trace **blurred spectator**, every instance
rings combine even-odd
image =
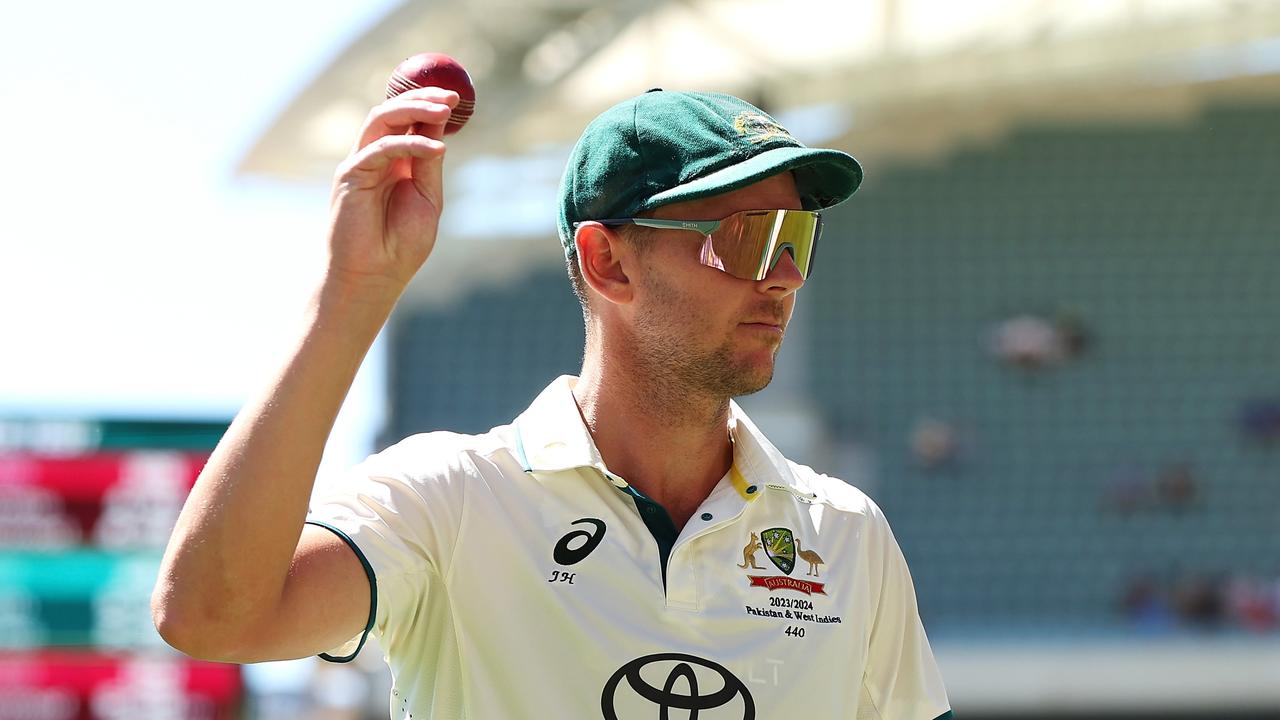
[[[918,464],[925,469],[935,469],[951,464],[957,457],[959,449],[958,432],[952,424],[933,417],[926,416],[919,419],[912,429],[910,441],[913,453]]]
[[[1274,443],[1280,440],[1280,400],[1274,399],[1255,399],[1246,402],[1241,409],[1238,418],[1240,428],[1249,437],[1254,440],[1265,443]]]
[[[1211,576],[1187,574],[1170,586],[1150,574],[1133,576],[1125,587],[1121,605],[1125,617],[1136,627],[1149,630],[1162,630],[1180,627],[1193,627],[1201,629],[1228,629],[1262,633],[1280,631],[1280,577],[1263,578],[1239,573],[1226,581]]]
[[[1256,578],[1244,576],[1236,576],[1228,583],[1225,602],[1228,616],[1234,625],[1257,632],[1265,632],[1276,626],[1279,608],[1273,593],[1269,591],[1268,584]]]
[[[1005,319],[990,332],[988,343],[989,351],[1008,365],[1034,370],[1058,365],[1070,360],[1074,360],[1084,353],[1091,343],[1091,336],[1083,320],[1074,314],[1065,314],[1053,320],[1029,313]]]
[[[1174,609],[1179,620],[1188,625],[1205,629],[1218,628],[1224,619],[1223,587],[1221,581],[1202,575],[1186,575],[1175,584],[1172,596]]]
[[[992,332],[989,342],[990,350],[1008,365],[1030,369],[1036,369],[1055,364],[1062,360],[1066,353],[1063,340],[1052,323],[1040,317],[1029,315],[1022,315],[1002,321]]]
[[[1061,337],[1066,356],[1070,359],[1076,359],[1085,353],[1091,345],[1092,337],[1082,318],[1074,314],[1068,313],[1060,316],[1057,322],[1057,329]]]
[[[1270,579],[1264,583],[1264,589],[1269,599],[1273,614],[1273,623],[1276,629],[1280,631],[1280,572],[1275,577]]]
[[[1149,507],[1151,499],[1148,485],[1145,478],[1139,470],[1131,467],[1126,467],[1117,471],[1111,476],[1106,489],[1105,506],[1107,510],[1124,515],[1130,515],[1143,510]]]
[[[1132,578],[1126,590],[1123,600],[1123,607],[1126,617],[1135,624],[1145,629],[1164,629],[1173,625],[1173,618],[1167,594],[1154,577],[1146,574]]]
[[[1184,512],[1194,505],[1198,495],[1197,482],[1190,464],[1185,462],[1181,462],[1163,469],[1158,475],[1155,482],[1157,496],[1163,508],[1175,512]]]
[[[1177,513],[1187,512],[1195,507],[1200,496],[1200,485],[1191,462],[1181,461],[1160,469],[1153,478],[1137,468],[1126,467],[1115,472],[1109,480],[1105,489],[1104,506],[1108,511],[1126,515],[1155,510]]]

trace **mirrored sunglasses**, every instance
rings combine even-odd
[[[796,266],[807,280],[810,274],[817,243],[822,231],[822,215],[816,211],[771,209],[740,211],[719,220],[674,220],[643,218],[629,218],[598,220],[602,225],[611,226],[630,224],[652,228],[696,231],[705,237],[698,258],[701,263],[742,279],[761,280],[775,267],[783,252],[790,251]]]

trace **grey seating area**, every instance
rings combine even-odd
[[[1243,576],[1275,584],[1280,575],[1280,448],[1260,446],[1241,433],[1237,419],[1244,403],[1280,393],[1280,210],[1274,189],[1280,181],[1280,108],[1213,110],[1191,126],[1051,127],[1024,130],[995,145],[959,152],[938,166],[888,173],[853,204],[835,210],[809,300],[815,307],[813,394],[836,424],[876,452],[879,496],[912,564],[927,619],[945,625],[1093,626],[1117,619],[1130,582],[1147,575],[1160,587]],[[1035,369],[1004,364],[987,346],[996,324],[1020,315],[1074,319],[1086,338],[1075,358]],[[953,462],[926,469],[908,449],[911,430],[921,417],[939,418],[957,429],[959,447]],[[1194,497],[1162,504],[1160,480],[1186,467]]]
[[[1233,106],[1210,109],[1189,123],[1026,127],[991,145],[963,149],[927,166],[876,169],[853,201],[831,212],[814,274],[801,297],[811,307],[809,391],[831,439],[860,446],[873,460],[876,482],[871,493],[886,511],[913,570],[924,618],[931,632],[1006,630],[1037,634],[1096,629],[1274,631],[1263,610],[1242,620],[1231,613],[1256,590],[1280,605],[1280,424],[1268,414],[1280,393],[1280,106]],[[384,440],[431,429],[482,431],[521,410],[549,378],[579,367],[582,336],[580,315],[561,268],[540,269],[512,287],[476,291],[450,307],[404,315],[394,329],[392,418]],[[993,349],[994,332],[1016,318],[1037,318],[1065,344],[1043,356],[1012,358]],[[912,435],[929,418],[953,432],[951,451],[930,461],[913,448]]]
[[[412,433],[436,430],[477,433],[506,422],[522,411],[550,380],[562,374],[576,374],[581,365],[584,332],[579,306],[563,269],[541,268],[508,287],[470,293],[450,306],[429,311],[416,310],[396,317],[393,333],[389,384],[391,388],[390,425],[381,435],[384,446]]]

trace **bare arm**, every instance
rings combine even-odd
[[[301,333],[279,371],[260,394],[240,411],[198,478],[167,547],[152,601],[153,620],[162,636],[177,649],[200,658],[244,662],[300,657],[320,652],[352,637],[365,626],[371,600],[366,576],[354,553],[330,532],[303,525],[322,452],[338,412],[363,359],[402,291],[432,250],[442,205],[443,127],[458,96],[451,92],[426,87],[384,102],[372,111],[353,150],[335,177],[327,272],[312,296]],[[425,123],[427,136],[403,134],[415,123]]]

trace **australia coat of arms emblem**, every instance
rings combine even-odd
[[[801,547],[790,528],[774,527],[750,534],[750,538],[743,550],[743,562],[736,566],[747,570],[749,586],[766,588],[770,591],[784,589],[797,591],[809,595],[817,594],[826,595],[825,582],[812,581],[789,577],[796,566],[797,557],[808,564],[808,575],[820,578],[820,566],[826,563],[813,549]],[[785,575],[777,576],[752,575],[751,570],[765,570],[766,566],[758,565],[754,554],[763,548],[768,558]]]

